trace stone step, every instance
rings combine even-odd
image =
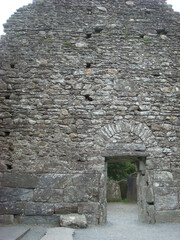
[[[20,226],[2,226],[4,227],[0,227],[0,240],[20,240],[22,236],[23,237],[30,229],[30,227]]]

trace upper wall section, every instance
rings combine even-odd
[[[56,1],[40,0],[18,10],[5,24],[6,35],[2,37],[0,49],[1,119],[1,142],[2,154],[1,169],[8,170],[34,172],[69,172],[79,170],[90,170],[93,163],[96,168],[96,162],[93,157],[101,156],[101,151],[95,143],[95,135],[105,126],[115,124],[119,121],[133,121],[144,124],[151,130],[157,145],[162,148],[161,160],[166,161],[165,167],[169,169],[171,163],[179,161],[177,152],[178,146],[179,93],[179,76],[180,58],[179,54],[180,36],[179,26],[180,16],[167,6],[164,1],[143,0],[131,1],[120,0],[116,1]],[[120,142],[130,140],[120,136]]]
[[[151,33],[156,35],[158,29],[160,34],[160,30],[168,25],[170,27],[164,31],[170,34],[174,33],[178,34],[178,15],[180,14],[174,12],[165,2],[165,0],[144,0],[127,1],[123,0],[115,1],[84,1],[82,0],[76,1],[42,0],[37,0],[32,2],[34,3],[21,8],[13,15],[10,18],[4,26],[6,33],[16,31],[24,31],[33,32],[43,30],[48,31],[46,30],[67,31],[66,26],[70,26],[69,23],[72,23],[71,27],[74,29],[88,31],[93,30],[95,24],[103,24],[105,28],[109,27],[118,29],[120,26],[122,31],[124,27],[130,27],[129,25],[133,25],[132,29],[136,30],[140,33],[145,34]],[[118,26],[111,26],[110,23],[114,24],[118,20]]]

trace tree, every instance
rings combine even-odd
[[[133,173],[136,172],[136,166],[135,164],[128,161],[129,162],[112,163],[108,163],[108,177],[110,180],[114,180],[119,181],[123,179],[127,179],[128,176]]]

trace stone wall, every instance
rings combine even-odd
[[[66,0],[36,0],[34,3],[20,9],[4,24],[6,35],[1,37],[0,50],[0,145],[1,152],[0,167],[0,214],[3,215],[0,219],[13,218],[18,222],[58,222],[59,214],[72,213],[85,214],[89,223],[104,223],[106,219],[106,169],[105,158],[118,157],[130,156],[142,160],[138,162],[139,169],[138,180],[138,202],[140,210],[140,218],[147,222],[180,221],[180,190],[179,115],[179,101],[180,33],[179,29],[180,15],[176,13],[162,0],[110,1]]]
[[[120,182],[119,181],[111,180],[108,179],[107,184],[107,202],[119,202],[123,199],[121,197],[121,193]]]

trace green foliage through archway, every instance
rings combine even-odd
[[[135,164],[128,161],[129,162],[112,163],[108,163],[108,176],[109,180],[114,180],[119,181],[123,179],[127,179],[128,176],[133,173],[136,172],[136,166]]]

